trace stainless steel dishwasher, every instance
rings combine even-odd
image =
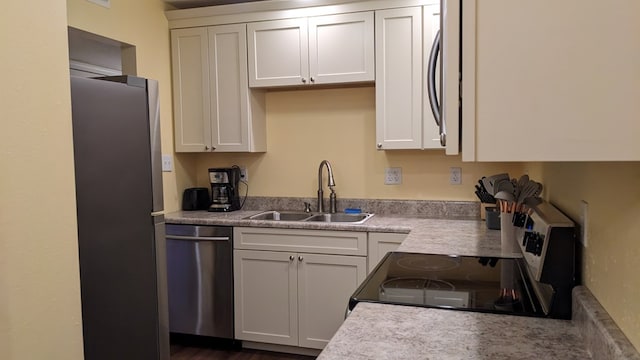
[[[233,264],[232,227],[172,224],[166,224],[169,319],[170,332],[232,339],[234,335],[233,318]]]

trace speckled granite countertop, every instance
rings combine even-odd
[[[543,359],[590,359],[577,328],[569,321],[456,311],[405,306],[368,303],[359,303],[318,358],[318,360],[399,359]]]
[[[526,359],[640,359],[639,355],[586,288],[578,286],[574,291],[574,320],[570,321],[502,315],[380,304],[362,303],[357,306],[321,354],[318,360],[347,359],[501,359],[509,358]],[[166,223],[332,230],[402,233],[409,234],[397,250],[409,252],[485,256],[520,256],[501,250],[500,231],[487,229],[483,221],[460,217],[456,220],[413,216],[377,215],[361,225],[347,224],[244,220],[260,210],[226,213],[214,213],[203,211],[182,211],[166,214]]]
[[[401,216],[375,215],[363,224],[308,222],[257,220],[245,220],[246,217],[259,213],[261,211],[237,211],[229,213],[214,213],[203,211],[180,211],[165,215],[166,223],[175,223],[232,226],[246,226],[280,228],[377,232],[408,233],[407,237],[400,247],[398,251],[439,254],[448,254],[478,256],[492,256],[515,257],[521,254],[502,251],[500,241],[500,231],[487,229],[484,221],[464,219],[443,219],[423,218],[415,216]]]
[[[373,303],[359,303],[319,356],[317,360],[400,359],[466,359],[542,359],[546,360],[565,359],[640,360],[640,355],[587,288],[583,286],[576,286],[572,294],[572,320],[562,320],[481,313]]]

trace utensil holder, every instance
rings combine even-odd
[[[488,211],[487,209],[492,207],[495,208],[497,204],[493,203],[480,203],[480,216],[481,220],[486,220],[487,212]]]
[[[503,254],[516,253],[518,246],[516,242],[516,228],[512,222],[512,213],[501,212],[500,215],[501,244],[501,249]]]
[[[500,230],[501,226],[500,219],[500,215],[501,215],[497,207],[493,206],[494,207],[486,207],[486,225],[488,229],[496,230]]]

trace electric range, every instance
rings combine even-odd
[[[517,258],[391,252],[387,254],[354,293],[349,300],[349,312],[360,302],[371,302],[517,315],[571,319],[571,290],[577,284],[575,228],[574,223],[551,204],[544,202],[530,212],[524,221],[516,221],[515,236],[511,241],[516,241],[522,256]],[[513,216],[505,213],[500,216]]]

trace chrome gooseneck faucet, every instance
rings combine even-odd
[[[327,166],[328,176],[328,186],[331,192],[329,199],[329,213],[337,213],[336,199],[336,195],[334,189],[335,183],[331,166],[327,160],[323,160],[319,165],[318,174],[317,211],[320,212],[324,212],[323,196],[322,173],[323,166]]]

